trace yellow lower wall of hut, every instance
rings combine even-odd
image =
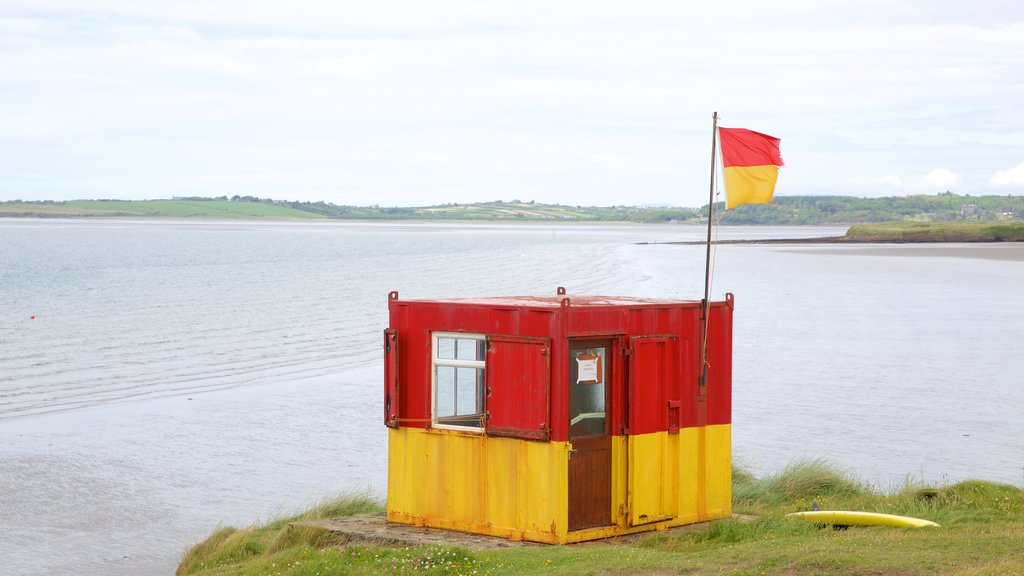
[[[387,510],[389,521],[441,527],[495,535],[516,539],[555,541],[554,534],[565,533],[567,526],[567,457],[569,445],[563,442],[540,442],[447,431],[401,428],[389,430],[389,480]]]
[[[679,525],[728,516],[731,512],[731,425],[720,425],[697,428],[682,428],[678,434],[660,433],[612,437],[612,526],[568,532],[568,467],[570,444],[565,442],[541,442],[450,431],[409,428],[389,429],[389,476],[387,511],[388,521],[451,529],[549,543],[575,542],[651,530],[662,530]]]

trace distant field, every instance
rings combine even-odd
[[[562,206],[556,206],[540,204],[516,203],[483,203],[485,204],[440,206],[415,209],[420,215],[434,217],[451,217],[455,219],[508,219],[513,218],[536,219],[564,219],[568,220],[587,219],[595,219],[595,215],[592,210]]]
[[[96,201],[80,200],[52,204],[38,203],[0,203],[0,216],[77,217],[151,217],[186,218],[192,217],[234,219],[259,218],[285,218],[320,219],[324,216],[279,205],[262,203],[213,200],[192,201],[182,200],[116,201],[101,200]]]
[[[99,211],[67,206],[61,203],[51,204],[23,203],[2,203],[0,206],[0,216],[28,216],[51,217],[100,216],[106,215],[105,211]]]

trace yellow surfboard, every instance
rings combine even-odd
[[[813,523],[839,525],[883,526],[915,528],[930,527],[940,527],[937,523],[922,519],[886,514],[855,511],[823,511],[815,511],[799,512],[787,514],[788,517],[804,520]]]

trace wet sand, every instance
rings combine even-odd
[[[1024,243],[991,243],[975,244],[912,244],[896,245],[890,244],[866,246],[852,246],[821,248],[808,248],[786,252],[797,252],[804,254],[871,256],[904,257],[946,257],[1014,261],[1024,261]]]
[[[947,257],[1015,261],[1024,261],[1024,242],[907,242],[901,241],[879,242],[864,242],[850,239],[844,236],[780,239],[741,239],[719,240],[713,245],[772,245],[784,248],[789,245],[798,246],[809,246],[805,249],[782,251],[805,254],[877,256],[898,257]],[[666,242],[670,244],[692,246],[704,245],[704,242]],[[823,248],[813,248],[817,244]]]

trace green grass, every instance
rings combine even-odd
[[[395,548],[348,544],[320,531],[287,527],[291,517],[244,529],[222,528],[184,554],[178,575],[218,576],[267,574],[297,576],[365,574],[486,575],[510,574],[655,575],[894,575],[937,574],[966,576],[1024,574],[1024,490],[1013,486],[980,481],[967,481],[941,487],[923,486],[909,482],[895,490],[883,492],[848,476],[826,462],[814,461],[792,465],[777,474],[757,478],[739,469],[734,472],[735,512],[757,516],[754,520],[726,519],[669,534],[655,533],[631,543],[611,546],[601,543],[470,552],[456,547]],[[938,529],[850,528],[843,531],[785,518],[785,513],[809,509],[813,499],[827,509],[851,509],[900,514],[930,519],[943,525]],[[347,497],[314,508],[300,517],[315,518],[346,515],[382,508],[365,497]]]
[[[975,242],[1024,241],[1024,222],[922,222],[901,221],[872,224],[853,225],[847,232],[846,237],[849,241],[868,242]]]

